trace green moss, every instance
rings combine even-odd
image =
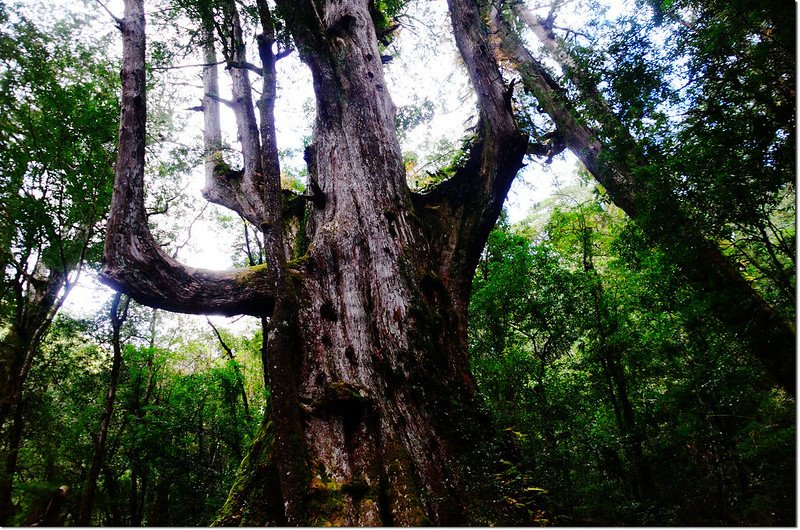
[[[359,507],[360,512],[370,511],[378,501],[379,493],[377,487],[370,487],[364,477],[357,477],[347,481],[341,482],[328,478],[324,472],[319,471],[311,486],[311,501],[309,505],[311,517],[309,519],[311,526],[340,526],[353,525],[351,521],[345,516],[345,510],[350,501]]]
[[[310,209],[309,207],[303,206],[302,215],[299,220],[299,229],[296,237],[293,252],[294,259],[299,259],[303,256],[307,256],[310,245],[307,230],[308,220]]]
[[[224,160],[223,152],[219,151],[215,151],[212,155],[212,159],[214,163],[214,168],[213,170],[216,175],[224,175],[230,173],[232,170],[231,166]]]
[[[304,254],[286,262],[286,267],[291,271],[298,271],[298,280],[302,280],[303,276],[301,272],[303,268],[311,257],[314,248],[314,244],[310,243],[306,248]]]
[[[270,502],[270,498],[275,496],[275,491],[265,491],[265,483],[269,486],[269,478],[276,475],[276,469],[272,456],[272,450],[275,435],[273,422],[267,421],[261,427],[257,436],[254,440],[251,448],[240,464],[235,481],[225,502],[216,519],[210,526],[245,526],[262,525],[266,522],[277,523],[277,513],[269,512],[276,509],[274,497]]]
[[[345,500],[345,494],[342,490],[342,483],[329,479],[324,475],[319,478],[315,477],[311,485],[311,493],[309,505],[309,521],[312,526],[346,526],[348,522],[344,516]]]
[[[239,270],[234,277],[234,280],[238,283],[247,283],[252,281],[255,279],[261,274],[267,270],[267,264],[259,264]]]
[[[333,382],[329,382],[326,386],[326,398],[330,401],[365,402],[369,401],[368,397],[364,395],[363,391],[351,383],[343,381],[337,381]]]

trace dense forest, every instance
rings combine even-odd
[[[595,0],[128,0],[106,3],[0,3],[0,507],[0,526],[745,526],[796,525],[796,7],[776,0],[630,0],[624,3]],[[550,195],[529,191],[555,179]]]

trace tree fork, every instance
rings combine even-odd
[[[469,198],[463,203],[451,202],[436,227],[426,226],[429,217],[417,210],[405,180],[405,170],[395,128],[395,110],[385,86],[374,26],[366,0],[277,2],[302,58],[311,68],[318,105],[313,143],[306,153],[314,195],[326,198],[308,211],[308,251],[289,268],[286,258],[272,107],[274,100],[274,60],[270,13],[265,2],[259,4],[263,33],[258,39],[265,84],[261,101],[259,196],[247,199],[263,201],[262,227],[266,265],[249,269],[247,281],[237,288],[225,283],[232,273],[197,272],[159,255],[141,217],[144,131],[143,18],[140,0],[127,0],[126,5],[122,122],[114,203],[107,244],[107,273],[123,288],[153,305],[185,312],[248,312],[267,319],[264,354],[266,377],[272,392],[269,418],[245,461],[218,524],[317,524],[361,525],[482,524],[518,521],[521,514],[510,509],[489,476],[499,458],[468,367],[466,340],[466,306],[474,266],[524,154],[525,141],[515,124],[496,62],[485,53],[488,46],[478,11],[470,1],[453,1],[452,11],[461,14],[453,30],[466,32],[472,22],[481,28],[456,38],[480,95],[482,135],[477,163],[461,172],[459,186]]]

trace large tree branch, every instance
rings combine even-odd
[[[602,116],[613,116],[613,111],[607,100],[601,95],[595,83],[585,75],[583,70],[576,63],[565,46],[564,42],[555,35],[552,22],[554,15],[553,10],[558,6],[554,4],[547,19],[543,19],[531,12],[524,0],[512,0],[510,4],[513,14],[523,22],[536,36],[548,55],[555,60],[581,90],[581,91],[589,96],[587,100],[591,107]],[[615,137],[624,132],[618,120],[601,119],[599,122],[603,133],[610,137]]]
[[[164,253],[156,243],[148,228],[144,205],[145,126],[146,122],[145,77],[145,44],[143,0],[126,0],[123,36],[122,98],[118,157],[115,175],[115,181],[104,252],[103,281],[112,287],[128,294],[140,303],[175,312],[265,315],[272,311],[273,272],[264,267],[219,272],[184,266]]]
[[[204,114],[204,145],[206,153],[206,184],[202,194],[207,200],[223,206],[239,214],[258,227],[266,219],[263,193],[263,176],[260,157],[261,149],[252,101],[252,93],[247,69],[230,68],[233,101],[229,103],[235,115],[243,160],[242,170],[233,170],[224,160],[220,122],[218,69],[214,33],[215,23],[211,9],[206,9],[200,15],[203,34],[203,49],[205,65],[203,72],[204,95],[202,107]],[[238,12],[234,2],[226,2],[223,11],[226,16],[225,31],[220,30],[226,62],[238,64],[246,61],[246,52]]]
[[[416,202],[439,217],[441,227],[438,244],[450,269],[442,272],[446,285],[453,278],[471,278],[487,235],[496,222],[512,181],[521,167],[528,139],[517,128],[511,107],[510,90],[505,84],[494,56],[482,20],[478,3],[474,0],[449,0],[451,19],[456,44],[463,59],[478,99],[480,114],[477,139],[470,145],[466,159],[448,180],[426,194],[415,196]],[[451,287],[453,293],[468,293],[469,289],[454,283]]]
[[[258,36],[258,50],[262,65],[262,95],[258,103],[260,114],[260,141],[261,145],[260,162],[263,174],[263,199],[266,206],[265,219],[261,226],[264,231],[267,263],[276,270],[283,271],[286,265],[286,255],[284,248],[283,212],[281,196],[280,168],[274,110],[277,92],[276,58],[272,48],[275,41],[275,33],[269,8],[266,0],[258,0],[257,3],[263,32]]]
[[[499,50],[514,67],[522,78],[523,84],[536,98],[539,104],[555,123],[562,138],[568,147],[609,192],[616,204],[633,218],[638,211],[635,198],[636,186],[628,167],[600,155],[603,147],[596,133],[578,120],[578,111],[566,95],[565,91],[558,82],[554,80],[547,70],[524,46],[500,12],[493,9],[492,23],[494,32],[499,38]],[[558,48],[554,48],[552,52],[557,53]]]
[[[476,0],[449,0],[452,26],[457,47],[466,65],[471,82],[475,90],[481,111],[485,116],[491,131],[500,139],[512,138],[516,135],[517,129],[511,109],[509,95],[493,53],[482,19],[479,5]]]
[[[241,183],[241,173],[231,169],[224,159],[221,129],[218,71],[212,23],[203,21],[204,35],[204,57],[206,64],[203,69],[203,76],[204,95],[202,105],[204,120],[203,136],[205,155],[205,168],[206,182],[202,192],[205,199],[234,211],[256,225],[262,220],[249,208],[242,194]]]
[[[480,159],[473,177],[479,180],[479,199],[488,206],[489,211],[500,210],[511,182],[522,165],[521,161],[527,144],[527,139],[516,125],[511,106],[511,88],[505,84],[486,32],[478,2],[474,0],[449,0],[451,19],[456,44],[463,59],[478,100],[481,115],[478,129],[479,139],[471,148],[480,148]],[[487,220],[493,225],[496,218]],[[466,177],[468,172],[460,172]]]

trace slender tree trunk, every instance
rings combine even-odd
[[[123,518],[118,505],[121,501],[119,494],[119,489],[118,480],[113,471],[107,463],[103,463],[103,474],[104,478],[103,482],[106,494],[109,500],[106,506],[107,513],[104,526],[116,527],[123,526]]]
[[[138,463],[134,462],[131,466],[130,481],[130,488],[128,500],[128,509],[130,520],[130,526],[135,527],[141,526],[141,517],[138,516],[138,486],[139,475],[138,471],[139,467]]]
[[[609,340],[617,329],[618,325],[611,313],[606,301],[603,283],[595,268],[593,256],[593,231],[581,217],[581,234],[582,262],[585,273],[589,281],[589,291],[593,307],[595,332],[597,336],[597,357],[605,378],[608,397],[614,411],[615,417],[628,463],[632,496],[634,500],[642,501],[651,497],[654,491],[654,487],[649,463],[645,457],[643,449],[644,441],[628,393],[628,386],[622,363],[622,353],[620,345],[609,344]]]
[[[14,414],[9,428],[7,453],[5,455],[5,467],[3,475],[0,478],[0,523],[6,526],[11,516],[15,515],[15,508],[12,497],[14,476],[17,472],[20,444],[22,439],[23,427],[23,403],[17,403],[14,408]]]
[[[622,367],[616,353],[612,352],[608,346],[602,343],[599,354],[600,362],[606,381],[609,399],[614,410],[618,428],[622,439],[622,444],[630,470],[630,481],[632,498],[637,501],[644,501],[652,497],[655,489],[649,464],[644,454],[643,448],[644,442],[628,396],[626,383]]]
[[[92,512],[98,479],[105,456],[108,431],[113,414],[122,358],[122,348],[120,334],[121,327],[126,317],[129,298],[122,300],[123,296],[120,292],[113,297],[110,312],[110,318],[112,325],[112,341],[113,355],[109,386],[106,394],[103,414],[101,420],[94,453],[76,521],[76,526],[90,526]],[[122,302],[122,310],[119,309]]]
[[[564,443],[558,439],[555,428],[557,421],[552,410],[545,383],[545,377],[549,356],[546,345],[538,356],[540,364],[537,368],[536,379],[537,384],[534,391],[539,409],[540,426],[543,437],[549,451],[553,456],[551,462],[560,475],[561,485],[561,493],[559,497],[559,502],[568,514],[571,509],[575,492],[574,484],[570,474],[571,464],[569,456],[564,447]]]
[[[156,483],[151,514],[148,518],[148,526],[164,527],[169,526],[169,514],[170,510],[169,497],[169,492],[173,481],[168,477],[160,477]]]
[[[11,327],[0,340],[0,433],[6,433],[0,444],[3,452],[5,466],[0,477],[0,525],[5,525],[13,512],[11,498],[13,487],[13,477],[16,472],[21,439],[23,391],[38,348],[66,294],[59,295],[66,278],[66,273],[60,270],[45,271],[38,267],[26,288],[27,292],[23,295],[23,289],[20,283],[15,315]],[[5,430],[6,422],[11,424]]]
[[[150,470],[145,466],[140,464],[140,477],[138,490],[138,494],[134,508],[135,511],[133,515],[134,521],[134,526],[141,526],[144,521],[145,523],[145,509],[148,496],[150,493],[149,489],[150,479]]]
[[[36,352],[66,294],[60,292],[64,286],[67,275],[62,269],[46,271],[38,266],[27,284],[17,286],[20,294],[16,305],[14,319],[11,327],[0,340],[0,430],[4,425],[7,419],[21,399],[24,386]]]

